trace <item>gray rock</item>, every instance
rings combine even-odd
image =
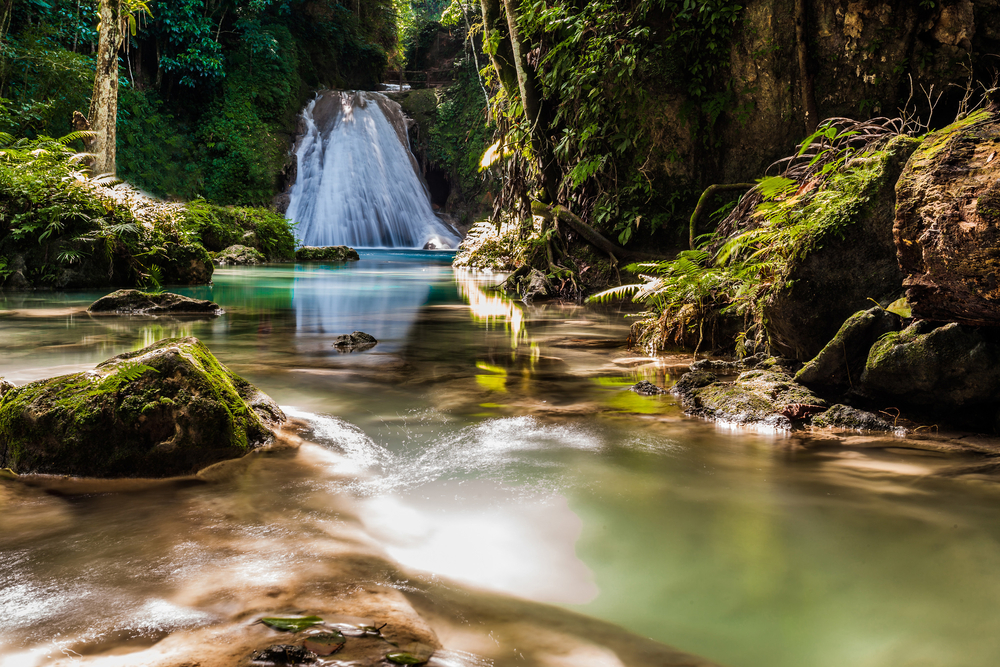
[[[90,371],[37,381],[5,391],[0,399],[0,468],[8,467],[17,473],[42,473],[97,477],[164,477],[189,474],[221,460],[239,457],[275,438],[271,429],[286,419],[272,399],[222,365],[200,341],[190,337],[165,339],[139,351],[113,357]]]
[[[898,315],[877,307],[856,313],[846,320],[834,337],[815,358],[808,362],[795,376],[796,381],[809,386],[851,386],[860,381],[872,345],[882,336],[890,332],[902,330],[902,321]]]
[[[647,396],[661,395],[667,393],[665,390],[648,381],[643,380],[637,383],[630,388],[630,390],[640,395]]]
[[[755,355],[749,356],[733,361],[706,359],[698,360],[690,366],[691,371],[700,370],[724,374],[736,374],[742,371],[752,369],[767,359],[766,355],[760,353]]]
[[[339,352],[350,352],[363,351],[373,347],[379,342],[372,335],[360,331],[356,331],[352,333],[338,336],[333,345]]]
[[[151,293],[133,289],[124,289],[116,291],[97,300],[88,308],[88,312],[135,315],[204,315],[217,316],[223,314],[224,310],[216,303],[206,300],[200,300],[168,292]]]
[[[301,646],[286,644],[276,644],[252,653],[249,664],[256,667],[286,666],[315,663],[319,656]]]
[[[789,375],[775,370],[752,370],[743,373],[733,382],[711,381],[712,375],[703,371],[689,373],[682,377],[672,391],[679,396],[687,413],[733,423],[761,425],[782,429],[792,428],[793,421],[798,421],[827,404],[804,387],[795,383]]]
[[[893,426],[885,420],[872,413],[841,404],[836,404],[824,412],[813,417],[811,422],[813,426],[828,428],[837,428],[861,431],[893,431]]]

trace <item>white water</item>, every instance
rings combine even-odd
[[[394,248],[455,247],[459,239],[432,211],[428,195],[416,172],[416,164],[406,144],[405,123],[398,105],[379,93],[325,91],[307,105],[303,113],[305,132],[296,151],[297,179],[291,190],[287,218],[298,223],[297,234],[307,246],[345,245],[366,248]],[[386,111],[394,116],[395,126],[386,116]]]

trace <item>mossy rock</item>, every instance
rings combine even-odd
[[[180,244],[166,243],[165,248],[168,260],[160,265],[163,275],[162,280],[163,284],[188,285],[206,284],[210,283],[214,268],[210,254],[203,246],[195,244]]]
[[[151,315],[204,315],[217,316],[223,314],[224,310],[217,304],[211,301],[195,299],[170,292],[151,293],[133,289],[125,289],[116,291],[97,300],[88,308],[88,312],[102,314]]]
[[[869,398],[887,400],[898,406],[928,406],[942,410],[962,410],[986,406],[1000,406],[1000,331],[991,327],[971,327],[954,323],[938,326],[928,322],[916,322],[901,332],[887,334],[875,343],[870,350],[861,380],[861,392]]]
[[[263,254],[254,248],[243,245],[232,245],[217,253],[212,256],[212,262],[217,266],[238,266],[257,265],[265,262],[265,258]]]
[[[893,426],[883,419],[872,413],[841,404],[836,404],[824,412],[813,417],[811,422],[813,426],[824,428],[835,428],[859,431],[893,431]]]
[[[824,347],[818,355],[806,364],[795,376],[796,381],[809,386],[853,386],[854,382],[860,380],[872,345],[884,335],[902,329],[902,321],[900,316],[877,307],[864,311],[857,312],[846,320],[832,340]]]
[[[802,413],[801,406],[826,406],[825,402],[783,372],[775,370],[752,370],[743,373],[733,382],[713,381],[715,376],[704,371],[696,371],[683,376],[672,391],[680,397],[686,411],[690,414],[732,423],[761,425],[782,429],[789,429]]]
[[[41,473],[99,477],[162,477],[189,474],[221,460],[239,457],[273,439],[271,428],[286,418],[272,399],[222,365],[197,338],[166,338],[144,349],[110,358],[91,371],[41,380],[5,391],[0,399],[0,468],[8,467],[17,473]]]
[[[295,251],[295,261],[300,262],[325,261],[356,261],[360,259],[359,255],[355,249],[343,245],[339,246],[324,246],[318,247],[308,246],[304,246]]]

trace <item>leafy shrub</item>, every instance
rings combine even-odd
[[[295,240],[292,230],[292,224],[281,215],[269,209],[245,207],[220,207],[201,200],[188,203],[185,210],[185,229],[209,251],[218,252],[232,245],[244,245],[257,249],[271,261],[294,260]]]

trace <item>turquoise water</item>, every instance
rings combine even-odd
[[[582,630],[588,621],[557,610],[582,614],[731,667],[995,665],[1000,652],[1000,623],[993,609],[1000,594],[1000,489],[992,481],[945,478],[936,473],[963,460],[920,451],[903,438],[841,440],[827,435],[747,432],[685,418],[671,397],[642,398],[625,390],[640,378],[665,384],[683,370],[685,358],[645,359],[625,348],[581,348],[579,339],[624,341],[630,321],[615,311],[563,305],[515,303],[488,289],[498,277],[453,272],[448,254],[370,250],[357,263],[218,270],[212,286],[177,290],[220,303],[227,314],[206,321],[91,317],[81,311],[102,292],[0,295],[0,374],[17,383],[89,368],[108,357],[174,335],[197,335],[228,366],[257,384],[303,424],[301,434],[312,443],[299,457],[218,485],[122,494],[108,488],[80,497],[24,493],[4,483],[0,519],[0,664],[50,664],[45,656],[103,663],[133,644],[137,650],[220,623],[224,615],[258,607],[243,579],[261,570],[254,551],[282,553],[288,577],[345,577],[328,548],[337,541],[338,502],[350,500],[358,530],[407,573],[403,593],[416,589],[443,610],[458,592],[473,599],[469,635],[449,634],[445,646],[483,655],[496,664],[567,664],[540,650],[518,659],[504,642],[528,646],[536,626],[512,630],[489,612],[506,594],[520,600],[523,615],[545,613]],[[370,351],[344,355],[331,346],[334,336],[356,330],[372,333],[381,341]],[[582,665],[642,665],[617,649],[572,659]],[[225,607],[192,594],[207,578],[217,581]],[[278,509],[253,509],[263,489]],[[491,654],[483,637],[502,637]]]

